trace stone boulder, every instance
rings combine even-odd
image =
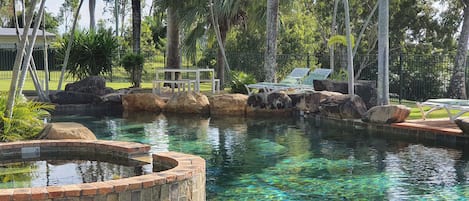
[[[59,123],[51,123],[47,124],[43,130],[39,135],[39,139],[49,139],[53,140],[66,139],[74,139],[93,140],[97,140],[97,139],[93,132],[86,127],[81,124],[73,122],[61,122]]]
[[[258,93],[252,94],[248,97],[247,101],[247,105],[250,107],[255,108],[266,108],[267,102],[267,93],[261,92],[263,93]]]
[[[65,91],[87,93],[96,95],[101,96],[110,93],[114,92],[111,88],[107,88],[106,85],[106,81],[103,77],[95,76],[91,76],[86,78],[82,80],[72,83],[67,84],[65,87]]]
[[[248,96],[243,94],[223,94],[221,95],[216,95],[209,97],[210,107],[210,114],[215,115],[245,115]]]
[[[373,107],[377,105],[377,90],[375,81],[360,80],[354,83],[354,90],[356,95],[360,96],[368,108]],[[348,93],[348,83],[344,81],[326,80],[314,80],[314,87],[316,91],[324,91],[322,90],[328,91],[339,92],[344,94]]]
[[[97,95],[88,93],[76,92],[61,91],[54,94],[50,94],[49,97],[52,103],[63,104],[92,104],[101,103],[102,99]]]
[[[165,112],[176,113],[200,114],[209,114],[210,110],[210,104],[208,98],[204,94],[192,91],[190,92],[182,92],[174,94],[168,101],[164,110]]]
[[[164,100],[160,97],[154,94],[150,93],[137,93],[133,94],[127,94],[122,97],[122,105],[124,110],[127,111],[144,111],[160,113],[165,108],[166,104]]]
[[[461,129],[464,135],[469,135],[469,119],[463,119],[457,118],[459,119],[455,119],[455,122],[457,126]]]
[[[341,119],[361,119],[367,110],[366,106],[362,99],[357,95],[335,95],[327,98],[320,103],[319,110],[320,114],[329,117]]]
[[[410,112],[410,108],[407,107],[403,105],[386,105],[384,106],[377,106],[373,107],[365,113],[365,114],[362,119],[365,122],[379,123],[386,124],[397,123],[404,122],[407,117],[409,116]]]
[[[94,104],[102,102],[101,96],[115,92],[112,88],[105,87],[105,79],[101,77],[97,76],[91,76],[79,81],[72,83],[65,85],[65,91],[58,92],[50,95],[51,102],[59,104]]]
[[[292,108],[292,101],[290,97],[284,92],[276,92],[268,94],[267,99],[267,107],[270,109],[281,109]]]
[[[304,94],[304,95],[300,100],[300,101],[296,106],[297,109],[308,113],[318,113],[319,111],[319,106],[321,102],[322,101],[329,97],[333,96],[342,95],[342,94],[338,92],[322,91],[314,91],[316,92],[308,93]]]

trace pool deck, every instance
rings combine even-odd
[[[391,125],[393,126],[403,128],[408,128],[426,131],[429,131],[443,134],[452,135],[462,135],[463,133],[461,129],[454,123],[450,122],[448,118],[439,118],[437,119],[428,119],[424,120],[420,119],[414,120],[406,120],[405,122],[401,123],[395,123]]]

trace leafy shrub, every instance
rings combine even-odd
[[[123,57],[121,61],[122,65],[129,75],[130,76],[130,80],[134,87],[139,87],[141,82],[144,58],[143,55],[139,54],[129,53]]]
[[[253,75],[252,74],[248,74],[243,72],[239,72],[233,71],[232,73],[231,90],[232,93],[239,93],[248,94],[246,87],[244,85],[256,83],[257,82]]]
[[[332,80],[341,81],[347,81],[348,79],[348,73],[346,69],[341,68],[340,70],[339,68],[339,71],[334,72],[330,75],[330,79]]]
[[[43,127],[43,122],[42,118],[48,117],[49,113],[47,110],[52,110],[55,106],[45,103],[30,101],[26,100],[25,96],[19,96],[15,101],[15,105],[13,110],[13,114],[12,118],[6,118],[2,116],[0,123],[0,141],[13,141],[26,139],[30,139],[36,136],[40,132]],[[0,111],[5,111],[6,107],[6,103],[8,98],[8,94],[4,92],[0,92]]]
[[[113,60],[117,54],[118,46],[118,40],[110,30],[99,29],[96,33],[83,31],[74,33],[74,38],[71,49],[69,60],[67,66],[68,71],[71,76],[77,79],[82,79],[94,75],[105,75],[112,72]],[[58,61],[62,63],[64,59],[69,40],[69,36],[66,35],[58,41]]]

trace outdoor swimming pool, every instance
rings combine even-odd
[[[150,144],[152,148],[151,152],[175,151],[198,155],[207,161],[207,200],[364,200],[420,200],[424,199],[449,200],[462,200],[469,196],[469,151],[463,149],[434,146],[419,142],[411,142],[384,137],[372,137],[365,131],[352,132],[340,126],[321,126],[313,119],[306,120],[290,118],[273,119],[211,118],[183,115],[174,115],[168,116],[138,113],[127,117],[104,116],[100,117],[82,116],[55,116],[52,121],[75,121],[83,124],[92,130],[99,139],[108,140],[130,141]]]

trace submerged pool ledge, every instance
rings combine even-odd
[[[152,155],[153,161],[153,173],[121,179],[99,182],[56,186],[8,189],[0,189],[0,201],[27,200],[46,200],[50,201],[77,200],[129,200],[136,201],[159,200],[205,200],[205,160],[200,157],[176,152],[165,152]],[[141,157],[149,154],[150,146],[142,144],[129,142],[109,141],[95,140],[97,141],[75,140],[36,140],[34,141],[25,141],[6,143],[0,143],[0,159],[8,161],[25,160],[37,157],[41,155],[41,153],[58,152],[62,154],[71,154],[82,153],[91,154],[96,153],[108,155],[110,157],[124,157],[130,159]]]
[[[402,123],[384,124],[370,123],[364,122],[358,119],[339,119],[327,117],[319,115],[311,115],[305,118],[315,122],[316,126],[331,125],[340,125],[346,127],[348,131],[351,131],[358,134],[365,134],[375,136],[391,137],[389,138],[397,137],[400,139],[429,142],[434,144],[457,145],[465,146],[469,144],[469,135],[463,134],[461,130],[457,128],[453,128],[445,126],[434,126],[430,124],[426,124],[418,121],[407,121]],[[450,124],[449,120],[438,119],[441,125]],[[433,120],[425,120],[427,123],[429,123]]]

